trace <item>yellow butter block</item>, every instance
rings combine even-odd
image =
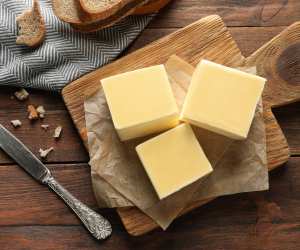
[[[159,198],[162,199],[203,177],[212,172],[212,167],[204,153],[190,125],[186,124],[182,124],[141,144],[136,147],[136,150],[141,161],[146,171]]]
[[[183,107],[180,119],[213,132],[235,139],[246,139],[253,119],[256,107],[262,93],[266,79],[234,69],[205,60],[202,60],[198,65],[193,75]]]
[[[174,98],[165,68],[162,64],[133,71],[117,75],[101,80],[101,81],[113,122],[116,129],[121,140],[127,140],[148,135],[157,132],[163,131],[176,126],[179,122],[179,113],[175,98]]]

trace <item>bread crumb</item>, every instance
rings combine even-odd
[[[20,120],[12,120],[10,121],[12,125],[16,128],[21,126],[22,124]]]
[[[56,126],[53,137],[56,139],[60,138],[62,130],[62,126],[58,126],[57,128]]]
[[[28,99],[29,95],[29,93],[23,88],[21,89],[20,90],[15,92],[14,95],[18,100],[23,101],[27,99]]]
[[[42,128],[45,130],[46,130],[50,127],[49,126],[48,124],[42,124],[41,127]]]
[[[40,148],[39,151],[40,157],[42,158],[46,158],[49,153],[55,149],[52,147],[49,148],[44,150]]]
[[[27,109],[28,113],[28,119],[31,120],[35,120],[39,118],[39,116],[36,109],[33,105],[28,105]]]
[[[40,106],[37,107],[36,110],[40,118],[43,119],[45,116],[46,111],[45,111],[44,107],[40,105]]]

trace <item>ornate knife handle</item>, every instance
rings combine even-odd
[[[111,225],[108,220],[103,217],[89,208],[84,204],[77,199],[70,193],[51,176],[44,179],[43,183],[47,184],[56,194],[62,198],[65,202],[76,214],[91,234],[97,239],[101,240],[106,238],[111,235],[112,231]]]

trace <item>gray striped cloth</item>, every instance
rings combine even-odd
[[[138,35],[145,27],[153,17],[153,15],[143,16],[131,16],[126,18],[114,26],[97,32],[86,34],[73,30],[69,25],[61,21],[54,15],[51,5],[51,0],[40,0],[41,10],[45,20],[47,32],[46,38],[42,46],[36,49],[31,49],[24,46],[16,45],[17,28],[15,18],[24,10],[30,8],[32,4],[32,0],[0,0],[0,86],[18,86],[57,91],[61,90],[65,85],[85,74],[110,62],[116,58]]]

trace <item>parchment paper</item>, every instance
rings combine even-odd
[[[99,205],[113,207],[135,205],[157,222],[164,230],[191,200],[198,200],[221,195],[263,190],[268,189],[268,175],[266,163],[265,132],[262,114],[262,105],[258,105],[254,120],[249,133],[248,139],[244,141],[233,141],[225,137],[194,127],[194,131],[214,169],[213,173],[205,179],[198,181],[163,200],[159,200],[135,152],[135,146],[148,138],[125,142],[120,142],[113,126],[103,92],[100,87],[98,92],[85,100],[85,116],[88,135],[90,161],[94,190]],[[194,68],[176,57],[172,57],[165,65],[171,81],[173,90],[179,106],[181,106]]]

